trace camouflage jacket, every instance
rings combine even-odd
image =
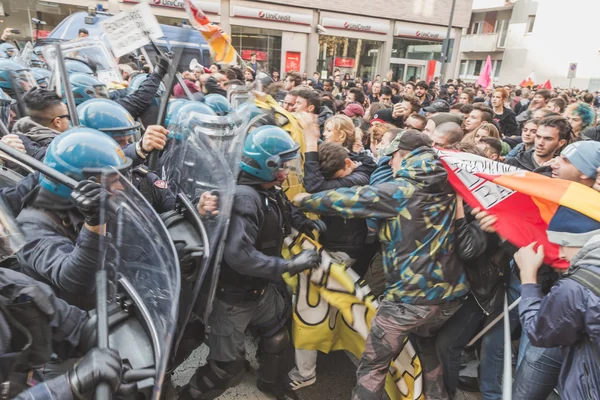
[[[394,180],[372,186],[345,188],[317,193],[302,200],[299,205],[301,209],[324,215],[339,215],[345,218],[376,218],[378,226],[378,235],[382,245],[383,262],[387,285],[385,294],[387,299],[410,304],[433,304],[442,303],[464,295],[468,292],[467,280],[455,250],[454,242],[455,194],[447,179],[447,173],[432,149],[423,147],[413,150],[403,161],[402,168],[394,175]]]

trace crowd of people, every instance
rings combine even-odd
[[[182,399],[214,399],[239,382],[247,370],[244,343],[247,328],[260,337],[257,387],[279,399],[296,399],[296,391],[316,382],[317,351],[295,348],[296,367],[282,375],[283,361],[291,339],[287,328],[292,299],[282,282],[282,274],[299,275],[319,267],[319,253],[306,249],[290,259],[282,258],[283,239],[294,229],[317,238],[325,250],[360,275],[381,301],[369,331],[351,398],[359,400],[382,399],[388,368],[408,337],[416,347],[423,373],[425,399],[451,399],[459,389],[478,389],[486,400],[502,399],[504,345],[502,324],[493,325],[475,345],[480,374],[474,382],[460,374],[465,359],[474,357],[466,344],[502,312],[504,299],[522,301],[509,315],[513,338],[520,338],[513,387],[514,399],[546,399],[555,388],[564,399],[600,399],[600,222],[562,206],[548,224],[548,240],[560,246],[560,257],[572,266],[565,271],[544,264],[544,248],[533,243],[518,249],[495,231],[497,217],[487,210],[469,207],[454,190],[436,150],[443,149],[470,153],[516,168],[572,182],[600,192],[600,128],[597,124],[598,97],[587,91],[500,86],[486,89],[454,79],[444,82],[363,80],[335,70],[330,78],[290,71],[280,80],[276,71],[269,77],[259,73],[255,55],[247,67],[208,66],[182,72],[183,81],[173,87],[164,125],[155,119],[170,61],[160,55],[154,68],[134,63],[119,64],[124,82],[108,91],[83,60],[72,59],[66,66],[77,109],[71,110],[43,76],[21,84],[16,78],[30,74],[29,67],[15,67],[7,52],[0,62],[2,121],[10,131],[0,141],[79,182],[73,189],[49,176],[6,161],[5,166],[24,177],[2,189],[0,196],[26,238],[14,258],[7,258],[0,269],[0,377],[8,397],[43,399],[85,398],[99,382],[108,382],[115,391],[121,390],[123,361],[115,350],[93,348],[65,372],[46,379],[39,371],[56,351],[48,337],[76,349],[86,337],[93,304],[94,274],[107,253],[100,208],[105,195],[123,190],[122,181],[110,181],[108,187],[89,173],[105,169],[131,171],[131,180],[158,214],[176,209],[177,198],[167,183],[145,165],[152,151],[168,151],[168,139],[189,113],[220,117],[236,112],[226,97],[229,88],[246,86],[255,91],[256,105],[250,106],[257,122],[246,132],[231,217],[213,309],[207,323],[208,360],[175,396]],[[218,216],[220,201],[218,194],[206,191],[194,202],[200,219]],[[282,190],[292,173],[303,176],[304,192],[288,198]],[[81,126],[69,126],[74,111]],[[290,126],[300,127],[295,141]],[[320,219],[309,219],[305,213],[317,214]],[[22,337],[37,345],[28,348]],[[38,368],[34,379],[26,374]]]

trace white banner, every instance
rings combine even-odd
[[[116,57],[120,57],[150,43],[149,39],[156,40],[164,36],[161,28],[148,3],[141,3],[125,11],[124,11],[106,20],[101,22],[103,28],[107,39],[111,46],[113,53]]]

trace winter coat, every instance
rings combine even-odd
[[[570,278],[563,278],[556,283],[547,296],[543,297],[540,284],[524,284],[521,288],[522,299],[519,305],[520,321],[533,346],[540,347],[562,347],[564,358],[559,376],[558,387],[562,400],[600,400],[600,298],[585,286]],[[584,267],[600,274],[600,236],[594,236],[572,259],[569,273]]]
[[[12,129],[12,133],[17,134],[23,142],[27,154],[35,158],[40,161],[44,159],[47,148],[53,139],[60,134],[60,132],[41,125],[34,121],[28,116],[22,118],[15,122]]]
[[[420,147],[409,154],[403,161],[400,169],[391,181],[372,186],[345,188],[313,194],[300,202],[301,209],[323,215],[333,215],[348,218],[376,218],[386,280],[386,299],[411,304],[440,304],[468,294],[468,284],[461,264],[455,251],[455,240],[454,221],[456,205],[456,195],[448,180],[448,174],[432,148]]]
[[[508,165],[514,166],[518,168],[542,174],[546,176],[551,176],[551,167],[545,166],[539,166],[535,161],[533,156],[536,149],[532,148],[527,151],[519,153],[513,158],[506,159],[504,163]]]

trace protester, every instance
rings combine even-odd
[[[494,120],[498,125],[500,133],[506,136],[512,136],[517,134],[518,127],[515,113],[511,108],[505,107],[505,103],[508,101],[509,93],[504,89],[496,89],[493,94],[492,99],[492,105],[494,113]]]
[[[524,123],[521,133],[522,142],[516,146],[506,155],[506,159],[514,158],[518,155],[529,150],[533,147],[538,126],[539,120],[533,119]]]
[[[433,146],[444,148],[446,148],[452,145],[461,141],[463,137],[463,132],[461,126],[454,122],[444,122],[434,128],[434,129],[430,136]]]
[[[595,122],[596,116],[594,111],[592,107],[587,104],[579,102],[581,103],[575,103],[568,106],[565,113],[565,116],[571,126],[572,130],[572,135],[576,138],[580,138],[583,131],[593,123]]]

